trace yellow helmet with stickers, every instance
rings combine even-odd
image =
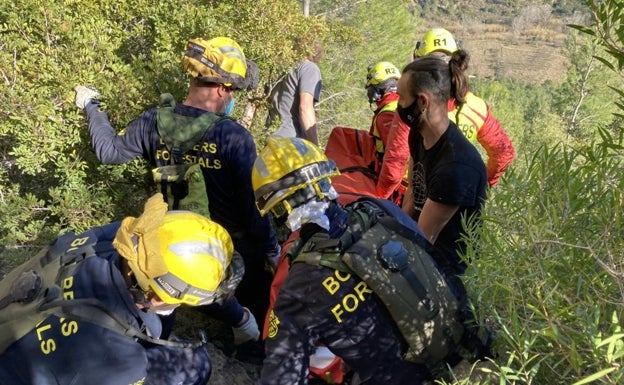
[[[205,40],[201,38],[192,39],[187,42],[185,54],[182,59],[184,69],[192,76],[206,82],[223,84],[238,89],[246,87],[245,79],[247,70],[247,62],[242,49],[238,43],[232,39],[227,37],[217,37],[210,40]]]
[[[452,34],[447,30],[443,28],[433,28],[425,33],[423,37],[417,43],[413,55],[414,59],[418,57],[422,57],[430,54],[433,52],[442,52],[448,55],[450,55],[459,49],[457,44]]]
[[[282,138],[270,137],[265,146],[260,152],[254,164],[252,171],[252,184],[258,209],[262,215],[271,212],[278,218],[288,214],[296,207],[314,198],[325,198],[331,188],[330,176],[338,175],[339,171],[334,161],[328,159],[320,148],[307,140],[299,138]]]
[[[201,215],[186,211],[170,211],[165,215],[162,225],[158,228],[159,250],[167,270],[165,274],[152,277],[149,281],[149,285],[162,301],[168,304],[176,304],[201,305],[213,303],[217,300],[220,294],[218,289],[228,275],[228,269],[234,253],[233,245],[230,235],[223,227]]]
[[[389,79],[394,79],[398,80],[400,78],[401,74],[398,68],[393,64],[389,62],[385,61],[380,61],[369,66],[367,70],[367,75],[365,87],[366,89],[370,86],[376,86],[380,84]]]

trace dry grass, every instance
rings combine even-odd
[[[562,54],[561,48],[566,38],[567,31],[564,27],[564,22],[551,21],[546,25],[533,26],[515,34],[510,25],[474,23],[449,25],[446,26],[454,35],[462,48],[467,50],[470,54],[471,58],[468,74],[479,78],[494,79],[510,78],[540,84],[548,80],[556,82],[562,78],[566,71],[569,63],[568,59]],[[422,28],[417,31],[420,37],[428,29]]]

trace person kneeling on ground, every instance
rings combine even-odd
[[[25,384],[163,384],[207,384],[211,374],[211,362],[203,344],[182,341],[160,340],[162,326],[159,316],[168,314],[181,304],[195,306],[221,302],[232,294],[244,272],[243,260],[234,249],[231,237],[222,226],[200,215],[186,211],[168,211],[162,195],[157,193],[146,203],[144,213],[138,218],[131,217],[76,235],[70,232],[56,240],[42,258],[33,258],[7,275],[0,283],[0,323],[3,335],[0,339],[0,382],[14,385]],[[17,298],[14,289],[26,283],[25,278],[38,273],[40,279],[29,297]],[[56,291],[58,298],[51,298]]]
[[[318,344],[324,345],[343,360],[354,372],[355,379],[368,384],[421,384],[434,376],[424,363],[417,363],[404,359],[409,345],[378,293],[343,264],[324,260],[324,253],[314,250],[334,244],[342,256],[341,242],[353,235],[351,208],[344,207],[336,201],[338,196],[329,178],[339,173],[334,162],[329,160],[317,146],[301,138],[269,138],[266,146],[260,153],[254,165],[251,178],[260,214],[272,213],[278,223],[285,223],[293,232],[282,253],[290,258],[290,269],[277,294],[275,305],[269,313],[268,335],[265,342],[266,355],[258,384],[306,384],[308,379],[310,358]],[[398,207],[387,201],[397,212],[415,225]],[[320,262],[311,260],[320,256]]]

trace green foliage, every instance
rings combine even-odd
[[[353,4],[349,2],[319,2],[314,10],[332,22],[332,27],[342,25],[339,35],[334,34],[332,44],[327,46],[326,55],[319,64],[323,75],[323,89],[322,98],[319,108],[319,126],[320,136],[323,143],[334,126],[348,126],[368,130],[372,117],[372,110],[368,103],[364,87],[368,65],[380,61],[391,61],[401,70],[409,61],[414,47],[414,32],[417,21],[410,8],[403,0],[357,2]]]
[[[541,86],[510,80],[493,81],[475,79],[471,83],[474,92],[489,104],[493,114],[500,122],[514,144],[517,154],[529,153],[546,143],[556,143],[566,140],[565,135],[561,127],[561,118],[553,111],[552,106],[554,94],[552,84],[546,84]],[[522,166],[516,162],[516,167]]]
[[[522,160],[526,169],[511,169],[487,205],[478,250],[472,250],[473,270],[468,275],[471,287],[485,316],[496,321],[500,358],[497,363],[502,373],[511,374],[522,383],[569,384],[591,374],[609,368],[609,372],[601,381],[614,385],[623,380],[621,334],[617,320],[621,319],[624,300],[624,265],[620,257],[624,236],[624,222],[619,214],[624,203],[624,182],[620,177],[622,167],[621,142],[602,130],[602,141],[575,149],[565,146],[546,146]]]
[[[592,12],[594,17],[594,22],[592,26],[573,25],[569,26],[578,30],[589,36],[594,37],[594,41],[606,49],[607,59],[603,55],[596,57],[612,70],[619,72],[624,69],[624,48],[622,44],[624,41],[624,29],[623,25],[624,17],[623,4],[618,0],[599,1],[593,0],[585,0],[586,4]],[[611,59],[616,59],[616,66],[612,63]]]
[[[0,208],[1,220],[0,244],[11,245],[34,242],[38,237],[49,238],[68,229],[81,230],[135,213],[141,202],[152,190],[146,175],[146,165],[139,161],[127,165],[101,166],[93,154],[83,113],[75,107],[73,87],[79,84],[89,84],[99,89],[113,125],[120,130],[143,110],[156,105],[160,92],[171,92],[180,101],[185,95],[188,80],[181,70],[180,59],[188,38],[228,35],[238,40],[251,59],[257,61],[263,75],[284,72],[295,60],[294,39],[309,36],[324,37],[326,28],[321,19],[306,19],[295,11],[296,1],[247,1],[217,2],[165,0],[157,3],[144,0],[124,2],[106,0],[98,2],[67,0],[44,4],[37,0],[23,0],[11,8],[0,7],[0,95],[3,101],[0,111],[0,164],[2,168],[0,197],[6,204]],[[242,94],[238,104],[245,106],[245,99],[255,96]]]
[[[184,97],[188,81],[179,64],[187,38],[230,35],[241,43],[247,56],[259,65],[261,85],[257,91],[239,95],[235,116],[242,116],[241,106],[257,108],[249,128],[260,146],[265,138],[266,95],[272,84],[320,39],[324,43],[325,56],[320,64],[325,83],[318,117],[322,143],[333,127],[339,125],[368,129],[372,115],[363,86],[368,64],[385,59],[402,68],[412,55],[417,25],[446,19],[418,19],[420,7],[464,21],[499,8],[505,18],[526,2],[500,1],[469,2],[477,11],[468,11],[468,2],[336,1],[311,1],[311,18],[303,18],[297,0],[222,1],[102,1],[66,0],[45,3],[38,0],[22,0],[10,8],[0,7],[0,168],[0,245],[5,248],[1,261],[9,266],[69,228],[78,231],[128,215],[136,215],[153,188],[143,160],[116,166],[101,166],[92,151],[84,114],[75,107],[73,85],[90,83],[101,91],[113,125],[120,131],[143,110],[156,105],[160,92],[172,92],[178,101]],[[592,38],[591,42],[574,34],[566,49],[573,65],[562,84],[531,85],[516,81],[472,80],[474,92],[488,102],[514,143],[519,156],[499,186],[491,190],[481,231],[472,238],[469,256],[475,261],[466,279],[480,314],[494,326],[499,357],[485,369],[502,384],[614,384],[623,382],[624,337],[623,333],[624,271],[621,256],[623,234],[622,125],[624,118],[624,92],[619,77],[624,61],[621,1],[587,1],[595,17],[593,26],[574,26]],[[557,1],[554,7],[567,15],[577,9],[574,1]],[[582,84],[584,71],[590,63],[595,67]],[[579,119],[570,119],[577,106]],[[583,90],[591,91],[578,103]]]
[[[603,63],[596,59],[596,55],[603,51],[592,40],[578,33],[571,33],[568,37],[565,48],[571,64],[564,80],[556,89],[554,93],[553,107],[563,119],[564,129],[567,135],[577,140],[586,140],[595,138],[599,128],[609,125],[614,120],[613,109],[613,87],[621,88],[623,84],[620,78],[612,76]]]

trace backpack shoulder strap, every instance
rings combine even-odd
[[[196,341],[173,341],[156,338],[151,337],[112,311],[104,304],[100,301],[94,298],[87,298],[83,299],[66,300],[60,299],[47,303],[40,307],[40,311],[44,313],[49,312],[62,315],[75,320],[92,323],[101,327],[106,328],[115,332],[132,338],[136,338],[149,343],[173,347],[190,348],[195,348],[201,346],[204,342]]]
[[[157,111],[157,125],[158,133],[171,153],[174,164],[183,164],[182,156],[201,140],[215,124],[222,120],[231,118],[225,116],[221,116],[211,112],[206,112],[196,117],[185,116],[175,113],[174,110],[176,103],[174,97],[169,93],[165,93],[160,96],[160,102]]]
[[[376,211],[376,220],[383,222],[384,226],[413,241],[429,253],[436,253],[435,249],[429,241],[413,219],[406,214],[403,210],[390,200],[377,198],[369,196],[363,196],[352,204],[365,204],[368,206],[372,206],[372,210]]]
[[[369,207],[349,205],[347,209],[349,213],[348,220],[348,227],[340,237],[335,239],[329,238],[327,232],[319,230],[318,226],[314,226],[315,231],[302,232],[299,239],[293,244],[287,254],[292,264],[293,263],[303,262],[312,265],[319,265],[335,269],[344,272],[350,273],[351,269],[345,264],[342,258],[342,254],[362,237],[362,234],[371,227],[376,221],[376,215]]]

